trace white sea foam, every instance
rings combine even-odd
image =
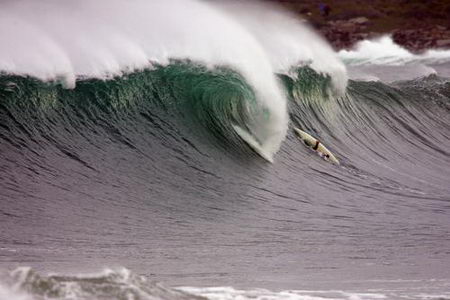
[[[440,49],[431,49],[426,51],[422,54],[414,54],[394,42],[391,37],[387,35],[377,39],[371,40],[365,40],[356,44],[353,50],[341,50],[338,54],[340,58],[350,65],[368,65],[368,64],[397,66],[421,62],[419,63],[436,64],[450,62],[450,50]]]
[[[381,80],[385,81],[406,80],[436,74],[443,76],[450,76],[448,69],[450,62],[450,50],[440,49],[430,49],[421,54],[415,54],[395,43],[390,36],[385,36],[372,40],[365,40],[356,44],[353,50],[341,50],[338,55],[348,67],[349,72],[351,79],[366,80]]]
[[[387,299],[386,295],[379,293],[352,293],[336,290],[323,291],[303,290],[289,290],[276,292],[264,289],[243,290],[239,290],[232,287],[215,287],[209,288],[187,287],[181,287],[180,290],[188,293],[205,297],[211,300],[232,300],[236,299],[243,300],[374,300]]]
[[[3,274],[0,278],[0,300],[8,300],[15,299],[19,300],[68,299],[74,300],[79,299],[146,299],[150,300],[161,299],[177,299],[182,300],[195,299],[199,296],[212,300],[363,300],[401,299],[408,300],[439,299],[449,299],[450,293],[442,292],[448,285],[448,280],[379,280],[387,286],[394,284],[407,284],[397,286],[393,289],[342,290],[338,289],[309,290],[299,289],[275,291],[261,288],[253,289],[238,289],[230,286],[202,287],[187,286],[171,288],[151,281],[148,277],[135,274],[128,269],[122,268],[116,270],[106,269],[100,272],[88,274],[67,275],[43,275],[29,267],[20,267],[7,274]],[[366,282],[370,285],[374,285],[378,280]]]
[[[20,289],[20,284],[17,283],[19,282],[11,282],[11,278],[6,274],[1,274],[0,279],[0,300],[33,300],[33,297],[31,295]],[[29,268],[18,268],[21,269],[31,269]]]
[[[23,292],[17,291],[11,288],[4,286],[0,284],[0,300],[33,300],[33,297]]]

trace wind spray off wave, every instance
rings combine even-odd
[[[0,50],[0,71],[10,74],[33,76],[45,81],[60,81],[67,87],[74,88],[77,79],[88,78],[108,79],[155,66],[165,66],[174,60],[188,60],[202,64],[210,69],[225,66],[241,73],[254,91],[256,103],[243,105],[244,113],[248,116],[246,124],[239,124],[249,130],[261,144],[270,157],[278,150],[286,133],[288,121],[286,101],[275,76],[275,72],[287,72],[290,68],[307,63],[320,72],[331,74],[338,90],[345,89],[346,79],[345,70],[325,43],[281,12],[269,13],[269,9],[263,7],[259,12],[269,16],[274,22],[265,34],[259,28],[262,24],[251,14],[243,15],[234,10],[221,9],[196,0],[145,1],[141,0],[123,1],[97,1],[85,0],[73,2],[69,1],[46,0],[41,2],[25,1],[3,3],[0,15],[0,37],[9,43],[2,43]],[[299,31],[303,32],[304,41],[297,42]],[[320,62],[325,60],[333,62],[325,66]],[[280,56],[286,57],[286,61],[279,61]],[[278,29],[275,24],[286,24]]]
[[[347,75],[346,68],[329,45],[311,29],[307,23],[298,19],[298,17],[281,10],[279,7],[250,1],[244,2],[224,1],[215,4],[220,8],[228,12],[232,15],[251,32],[264,48],[270,60],[275,71],[280,74],[284,74],[297,77],[295,68],[302,66],[308,66],[318,73],[326,76],[330,76],[332,80],[332,87],[338,95],[342,95],[345,91],[347,83]]]
[[[395,83],[350,81],[346,89],[346,70],[329,48],[299,22],[277,10],[241,8],[252,5],[195,1],[43,0],[38,4],[30,0],[0,1],[0,39],[0,71],[0,299],[181,299],[203,297],[210,299],[448,299],[449,242],[450,146],[450,82],[438,75]],[[269,161],[284,137],[288,121],[286,106],[291,124],[323,142],[341,164],[327,164],[289,130],[273,165],[265,163],[248,145]],[[391,72],[390,66],[369,64],[382,74],[404,74],[408,71]],[[160,282],[176,289],[157,286],[152,281]],[[335,97],[338,90],[347,91],[343,97]],[[115,271],[99,272],[106,267]]]

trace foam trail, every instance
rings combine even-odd
[[[180,0],[154,1],[134,0],[125,2],[117,0],[83,0],[75,2],[69,1],[46,0],[38,2],[26,0],[22,1],[2,3],[0,19],[0,39],[10,42],[0,45],[0,71],[21,75],[31,75],[43,80],[62,80],[69,87],[74,87],[76,77],[110,78],[124,73],[150,67],[154,64],[168,64],[170,59],[188,59],[204,63],[210,67],[226,65],[240,72],[255,90],[260,107],[259,111],[251,108],[253,118],[248,126],[261,142],[264,149],[272,155],[277,151],[286,133],[288,120],[285,99],[277,83],[272,66],[263,48],[243,26],[227,15],[202,2],[194,0]]]
[[[275,6],[250,1],[245,3],[229,1],[227,2],[223,1],[216,4],[218,6],[227,11],[246,27],[264,47],[275,70],[280,73],[289,73],[293,67],[301,65],[308,65],[319,73],[331,76],[333,85],[336,91],[340,94],[344,93],[346,88],[348,78],[345,66],[337,56],[330,46],[303,21],[297,17]]]

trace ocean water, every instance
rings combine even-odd
[[[291,299],[450,299],[450,50],[434,49],[418,55],[396,46],[388,36],[358,44],[352,51],[334,52],[308,25],[283,11],[258,4],[241,4],[178,0],[162,1],[30,1],[4,1],[0,5],[0,144],[0,299],[256,299],[260,300]],[[339,166],[324,160],[294,135],[293,128],[301,128],[319,139],[340,161]],[[236,125],[246,132],[259,154],[235,131]]]

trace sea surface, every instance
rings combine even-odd
[[[117,0],[41,1],[22,0],[0,2],[0,240],[0,300],[85,299],[219,299],[297,300],[450,299],[450,50],[438,49],[415,55],[394,44],[389,36],[362,42],[352,50],[334,51],[302,21],[274,7],[230,2]],[[320,140],[339,159],[339,165],[325,160],[300,140],[293,129],[298,127]]]

